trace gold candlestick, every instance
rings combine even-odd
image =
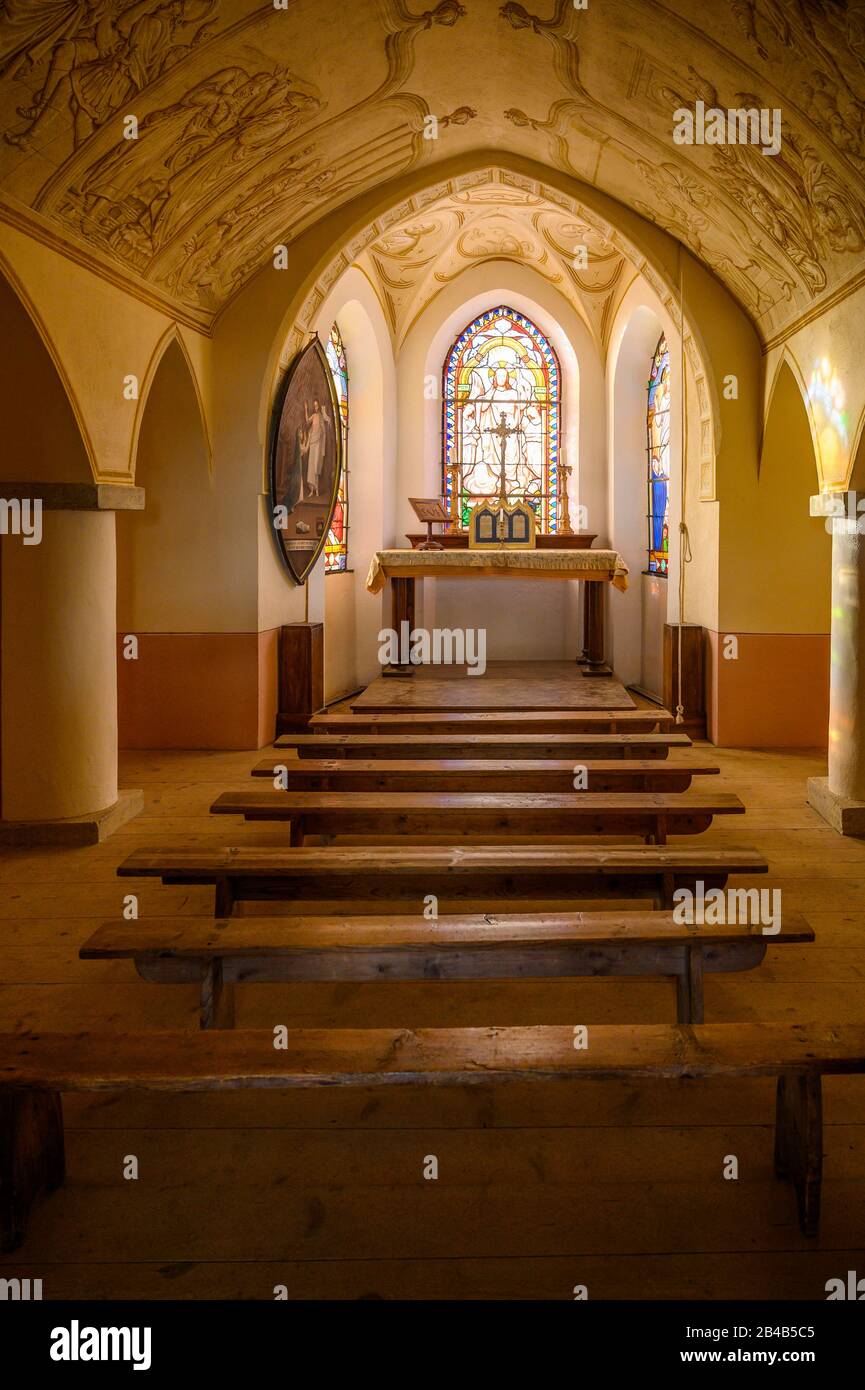
[[[570,535],[574,534],[571,524],[569,508],[568,482],[572,473],[572,466],[565,464],[564,459],[564,450],[563,446],[560,450],[559,463],[559,480],[560,530],[562,534]]]

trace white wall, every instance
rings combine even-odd
[[[588,529],[599,532],[596,547],[606,545],[606,491],[603,375],[597,347],[583,318],[548,282],[526,267],[492,262],[463,273],[434,299],[410,328],[398,358],[399,407],[395,529],[391,542],[405,546],[405,532],[418,527],[407,497],[441,495],[441,388],[432,400],[425,397],[425,378],[440,383],[444,358],[456,337],[479,313],[504,303],[529,316],[552,342],[561,366],[561,415],[567,462],[573,466],[569,496],[573,518],[580,503],[588,509]],[[486,627],[488,660],[572,657],[579,650],[578,585],[534,580],[497,587],[494,581],[436,580],[424,585],[423,623],[428,627]]]

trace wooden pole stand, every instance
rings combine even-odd
[[[0,1252],[8,1253],[18,1248],[25,1236],[30,1211],[39,1193],[60,1187],[65,1177],[65,1157],[61,1097],[54,1091],[24,1091],[0,1096]]]
[[[798,1202],[800,1226],[805,1236],[816,1236],[819,1224],[822,1175],[823,1140],[822,1117],[822,1079],[819,1075],[783,1075],[778,1078],[776,1097],[775,1168],[778,1177],[789,1178],[795,1187]]]

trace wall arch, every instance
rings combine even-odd
[[[646,575],[646,437],[647,381],[653,353],[665,327],[655,309],[644,302],[636,302],[621,317],[613,341],[608,372],[610,530],[630,569],[629,590],[610,597],[612,666],[624,683],[637,685],[658,696],[659,651],[655,650],[658,624],[666,620],[668,579]],[[680,465],[681,444],[674,407],[671,419],[671,514],[673,509],[673,481]],[[674,365],[676,342],[669,339],[673,406],[681,386]],[[676,545],[671,528],[671,564]]]
[[[141,513],[117,513],[117,587],[119,719],[121,747],[160,748],[258,747],[264,718],[271,737],[273,709],[258,708],[259,635],[254,622],[254,574],[244,548],[237,545],[237,513],[229,487],[217,488],[210,473],[208,447],[195,380],[180,342],[174,336],[165,344],[151,381],[141,421],[135,465],[137,481],[145,488],[146,506]],[[126,640],[131,635],[138,641],[137,659],[126,659]]]
[[[95,475],[92,449],[62,366],[41,322],[12,274],[0,259],[0,412],[4,421],[4,446],[0,474],[6,480],[57,482],[92,482]]]
[[[418,529],[408,496],[437,496],[441,488],[441,371],[447,353],[461,330],[481,312],[503,301],[533,320],[555,348],[561,369],[562,433],[567,460],[574,467],[568,496],[575,521],[579,504],[587,508],[588,529],[598,534],[597,546],[606,544],[606,483],[603,464],[605,445],[602,372],[597,345],[584,321],[569,302],[536,273],[526,267],[490,262],[465,270],[439,294],[414,322],[404,341],[398,362],[399,410],[395,529],[392,544],[405,544],[405,531]],[[507,609],[491,605],[488,582],[440,581],[425,587],[423,620],[427,627],[487,627],[488,660],[536,657],[554,659],[574,655],[579,639],[579,605],[576,585],[509,584]]]
[[[483,170],[497,169],[516,186],[551,197],[557,206],[572,206],[630,261],[672,313],[682,297],[686,352],[697,384],[696,408],[702,421],[700,495],[714,497],[716,456],[721,444],[721,426],[712,349],[702,329],[704,302],[715,302],[723,294],[728,313],[731,308],[757,338],[747,313],[708,270],[667,233],[612,198],[562,172],[515,155],[502,154],[491,160],[487,151],[477,151],[437,165],[434,178],[428,170],[418,170],[335,211],[316,228],[316,241],[297,247],[297,263],[307,265],[273,337],[260,407],[263,422],[281,370],[281,353],[291,358],[305,339],[321,303],[361,250],[383,233],[392,210],[399,207],[403,215],[416,205],[420,214],[430,189],[443,187],[447,180],[471,179]]]
[[[859,490],[865,490],[865,410],[864,408],[858,423],[852,451],[852,462],[848,487]]]
[[[183,355],[197,402],[206,450],[208,470],[212,474],[213,462],[213,452],[210,429],[202,390],[192,358],[182,333],[176,324],[172,324],[165,332],[156,345],[141,384],[131,444],[130,463],[130,475],[135,480],[139,456],[139,442],[142,423],[144,419],[151,390],[166,352],[174,344]]]
[[[367,278],[354,269],[342,279],[320,309],[315,327],[324,342],[334,320],[338,323],[345,347],[349,373],[349,514],[348,569],[344,574],[324,575],[322,562],[315,567],[315,597],[325,624],[325,699],[333,701],[378,676],[378,636],[382,623],[382,600],[366,593],[365,582],[372,554],[387,543],[394,506],[397,386],[392,342],[380,305]]]
[[[815,472],[815,483],[818,488],[822,485],[823,475],[818,434],[811,398],[805,378],[797,358],[789,346],[785,345],[781,352],[773,374],[767,395],[764,416],[763,433],[761,441],[759,467],[762,471],[767,425],[772,414],[776,390],[780,382],[786,381],[785,370],[792,376],[797,385],[810,430]]]

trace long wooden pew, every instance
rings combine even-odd
[[[549,758],[579,761],[595,758],[667,759],[669,752],[691,747],[691,739],[686,734],[648,733],[644,734],[530,734],[414,735],[310,734],[286,735],[276,743],[278,748],[295,748],[300,758],[375,758],[398,759],[452,758],[465,759],[491,758],[500,760]]]
[[[309,722],[309,732],[330,734],[347,733],[407,734],[470,733],[512,734],[533,733],[643,733],[670,730],[675,723],[675,716],[666,710],[634,709],[630,710],[494,711],[451,711],[435,713],[394,712],[388,713],[332,713],[327,711],[314,715]]]
[[[246,820],[290,821],[290,844],[302,846],[307,835],[362,835],[383,837],[447,835],[451,838],[494,836],[533,837],[604,835],[634,835],[656,844],[666,843],[667,835],[700,834],[709,828],[715,815],[744,814],[745,807],[737,795],[726,793],[595,793],[570,791],[566,793],[434,792],[293,792],[268,788],[222,793],[210,807],[213,814],[242,815]]]
[[[616,1078],[634,1081],[776,1076],[775,1170],[795,1185],[802,1231],[810,1237],[818,1232],[822,1180],[822,1076],[865,1072],[865,1025],[727,1023],[702,1025],[589,1026],[583,1048],[576,1047],[573,1026],[453,1029],[289,1030],[278,1048],[272,1030],[0,1034],[0,1249],[8,1253],[23,1242],[32,1205],[42,1192],[61,1186],[66,1173],[61,1093],[183,1092],[330,1087],[482,1085],[535,1081],[575,1084]],[[639,1162],[639,1129],[634,1133],[635,1163]]]
[[[262,760],[251,770],[254,777],[276,779],[289,791],[426,791],[573,792],[576,767],[572,760],[564,759],[361,759],[285,759],[276,754]],[[693,777],[719,774],[719,766],[707,763],[628,759],[590,760],[579,765],[585,773],[586,791],[596,793],[641,792],[681,792],[689,789]]]
[[[79,949],[83,960],[132,959],[141,978],[158,983],[199,984],[202,1028],[234,1026],[234,983],[411,980],[435,981],[664,975],[675,978],[679,1023],[703,1022],[703,974],[742,971],[759,966],[768,945],[811,942],[815,934],[800,913],[786,913],[778,930],[769,935],[746,920],[720,925],[682,925],[669,912],[605,913],[529,913],[443,916],[432,920],[419,916],[349,917],[236,917],[216,922],[210,918],[171,918],[105,922]]]
[[[609,898],[648,899],[659,907],[674,907],[673,892],[681,887],[694,891],[699,880],[706,889],[725,886],[728,875],[767,873],[769,864],[751,848],[704,849],[656,847],[546,847],[524,844],[464,847],[402,847],[274,848],[254,847],[211,849],[180,847],[135,850],[118,868],[118,875],[125,878],[159,878],[166,884],[214,885],[216,917],[227,917],[243,901],[300,901],[316,905],[316,915],[329,913],[328,902],[352,900],[354,912],[369,916],[384,901],[409,901],[419,907],[429,894],[445,901],[478,898],[496,912],[506,900],[547,901],[561,899],[589,901]]]

